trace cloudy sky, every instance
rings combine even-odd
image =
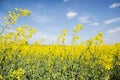
[[[31,27],[33,27],[37,29],[37,31],[30,40],[30,42],[32,42],[36,40],[39,40],[43,38],[45,39],[45,42],[43,43],[49,44],[55,42],[57,37],[62,29],[68,29],[69,31],[67,37],[67,43],[70,43],[72,36],[71,29],[77,24],[81,24],[83,25],[83,29],[77,34],[80,36],[80,41],[84,41],[89,39],[91,38],[99,32],[103,32],[104,34],[104,39],[105,43],[114,44],[112,43],[120,42],[120,0],[0,0],[0,23],[1,25],[4,21],[3,20],[4,16],[6,16],[8,11],[10,10],[12,11],[15,9],[13,8],[18,8],[27,9],[31,11],[31,15],[32,16],[19,18],[19,19],[15,25],[10,29],[14,31],[17,27],[27,24]]]

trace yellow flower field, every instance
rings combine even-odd
[[[120,80],[120,43],[117,43],[113,45],[105,44],[103,44],[103,35],[101,32],[96,35],[92,38],[84,42],[78,43],[79,37],[77,34],[82,28],[85,28],[80,24],[74,26],[72,31],[73,35],[72,41],[71,45],[65,45],[65,42],[68,30],[62,30],[55,43],[50,45],[43,45],[41,44],[37,41],[35,41],[33,45],[28,43],[28,39],[32,37],[32,35],[37,31],[34,29],[27,26],[29,25],[22,26],[18,28],[17,28],[15,32],[12,32],[4,33],[5,29],[10,27],[10,25],[14,25],[18,18],[22,16],[28,16],[30,15],[30,11],[25,9],[17,9],[16,7],[14,12],[9,11],[7,16],[4,18],[5,22],[5,24],[2,29],[0,33],[0,80]]]

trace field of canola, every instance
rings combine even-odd
[[[37,41],[34,42],[34,44],[29,44],[28,41],[36,31],[35,29],[28,27],[28,25],[22,26],[17,28],[15,32],[11,32],[5,33],[4,32],[6,28],[10,28],[13,24],[14,25],[18,18],[24,16],[29,16],[31,12],[25,9],[19,9],[15,8],[15,11],[11,12],[11,11],[8,12],[8,16],[4,17],[5,23],[2,27],[1,29],[0,36],[0,80],[120,80],[120,43],[117,43],[113,45],[105,44],[103,44],[103,38],[102,40],[103,35],[101,32],[96,35],[92,38],[84,42],[78,43],[79,37],[80,36],[76,34],[82,29],[82,25],[80,24],[76,25],[72,30],[73,36],[71,45],[65,45],[66,36],[68,31],[66,30],[62,30],[59,35],[55,44],[47,45],[43,45],[41,44]]]

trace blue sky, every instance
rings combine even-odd
[[[62,29],[68,29],[69,31],[67,37],[67,41],[65,41],[69,44],[71,41],[72,35],[71,31],[73,27],[77,24],[81,24],[83,25],[83,29],[77,34],[80,36],[80,41],[84,41],[89,39],[91,38],[99,32],[103,32],[104,34],[104,39],[105,43],[114,44],[112,43],[120,42],[120,0],[0,0],[0,23],[1,23],[5,22],[3,20],[4,16],[6,16],[8,11],[10,10],[12,11],[15,9],[13,8],[18,8],[27,9],[31,11],[31,16],[27,17],[23,17],[19,18],[19,19],[15,25],[16,26],[13,26],[11,30],[15,30],[15,28],[23,25],[27,24],[31,27],[33,27],[37,29],[37,31],[30,40],[30,42],[32,42],[36,40],[39,40],[43,38],[45,39],[44,43],[46,44],[50,44],[55,42],[57,37]]]

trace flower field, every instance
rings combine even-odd
[[[8,13],[8,17],[7,15],[4,19],[5,21],[5,25],[1,27],[0,40],[0,80],[120,80],[120,43],[117,43],[113,45],[105,44],[103,44],[104,40],[102,39],[103,35],[101,32],[96,35],[92,38],[84,42],[78,43],[79,37],[80,36],[76,34],[83,28],[85,28],[80,24],[74,26],[72,31],[73,35],[72,41],[71,45],[65,45],[65,42],[68,30],[62,30],[59,35],[56,42],[54,44],[48,45],[43,45],[41,44],[37,41],[34,42],[34,44],[29,44],[28,41],[36,31],[36,29],[31,28],[27,25],[23,26],[17,28],[15,32],[11,32],[5,33],[5,29],[10,27],[10,26],[15,24],[19,17],[25,16],[29,16],[31,12],[25,9],[19,9],[15,8],[15,11],[11,12],[10,10]]]

